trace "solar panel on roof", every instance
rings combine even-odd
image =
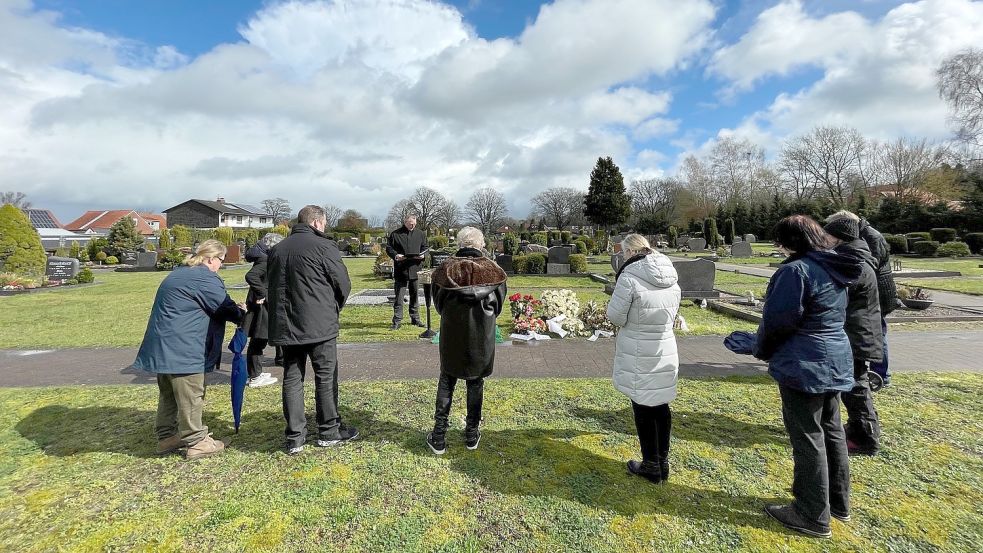
[[[50,212],[46,210],[26,210],[33,228],[59,228],[59,226],[52,216]]]

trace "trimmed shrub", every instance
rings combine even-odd
[[[901,254],[908,253],[908,243],[905,237],[900,235],[889,235],[885,234],[884,237],[890,248],[890,254]]]
[[[76,278],[77,281],[82,284],[94,282],[94,275],[92,271],[87,267],[81,269]]]
[[[171,249],[171,239],[170,232],[165,229],[161,230],[157,233],[158,241],[158,245],[162,252]]]
[[[12,273],[31,278],[41,277],[45,272],[46,258],[40,237],[31,225],[30,221],[24,212],[10,204],[5,204],[0,209],[0,265],[4,272]]]
[[[449,243],[448,237],[443,235],[437,235],[429,238],[428,242],[430,247],[437,249],[442,249],[447,247]]]
[[[193,244],[193,236],[190,228],[182,225],[176,225],[169,230],[173,236],[173,245],[177,247],[191,247]],[[163,244],[161,249],[164,249]]]
[[[717,229],[716,219],[712,218],[706,218],[704,227],[706,239],[708,243],[708,249],[715,250],[720,246],[721,238]]]
[[[601,252],[605,252],[608,250],[609,242],[609,237],[606,231],[602,230],[596,233],[595,238],[596,246],[595,251]]]
[[[530,243],[546,246],[548,239],[546,233],[537,232],[531,235],[530,239]]]
[[[215,230],[215,234],[218,241],[227,246],[231,245],[235,239],[235,234],[233,229],[229,227],[222,227]]]
[[[572,236],[572,232],[568,231],[561,231],[560,236],[561,239],[564,244],[571,243]]]
[[[955,229],[951,228],[934,228],[930,230],[931,240],[942,243],[942,244],[956,240],[957,233]]]
[[[177,266],[181,265],[186,257],[183,253],[176,249],[170,249],[172,250],[163,251],[158,255],[158,259],[156,267],[159,270],[171,270]]]
[[[598,253],[596,241],[592,237],[588,236],[582,236],[579,240],[584,242],[587,248],[587,253],[590,254]]]
[[[967,233],[963,238],[965,242],[968,246],[970,250],[973,254],[980,254],[983,249],[983,233]]]
[[[587,273],[587,264],[586,255],[580,254],[571,254],[569,257],[570,271],[573,273]]]
[[[668,230],[668,240],[670,247],[677,247],[678,240],[678,236],[679,236],[677,227],[671,225]]]
[[[942,244],[938,249],[938,255],[945,257],[964,257],[970,255],[970,248],[966,243],[958,241],[952,241]]]
[[[733,218],[727,218],[724,222],[724,239],[725,243],[729,245],[733,245],[735,236],[735,226]]]
[[[96,254],[95,258],[99,263],[105,262],[108,257],[105,251],[100,251]]]
[[[914,243],[913,248],[913,252],[918,255],[926,257],[933,257],[937,254],[940,244],[935,241],[922,240]]]
[[[156,251],[156,247],[152,244],[147,243],[144,246],[145,251],[150,252],[154,252]]]
[[[346,249],[348,254],[352,256],[359,256],[360,254],[361,248],[360,244],[352,242],[347,245]]]
[[[108,265],[115,265],[119,263],[118,257],[114,256],[107,256],[104,262]]]
[[[589,250],[584,240],[581,239],[574,242],[574,244],[576,247],[576,254],[588,254]]]
[[[279,234],[284,237],[288,236],[290,232],[289,226],[281,225],[277,225],[272,228],[271,231],[272,232]]]
[[[524,231],[519,233],[520,242],[521,241],[527,241],[527,243],[530,239],[530,233],[528,232]]]
[[[527,258],[527,274],[543,274],[546,272],[547,256],[541,253],[533,253],[526,256]]]
[[[519,250],[519,240],[515,233],[509,232],[504,235],[503,240],[503,246],[504,254],[514,256],[518,254]]]
[[[111,226],[107,238],[109,245],[109,252],[115,255],[120,255],[125,252],[130,252],[137,251],[144,243],[144,238],[136,229],[136,225],[133,219],[127,217],[123,217]]]
[[[513,265],[513,269],[516,274],[528,274],[528,255],[518,255],[513,257],[512,261]]]
[[[905,234],[905,237],[909,239],[915,239],[919,240],[928,241],[932,240],[931,233],[927,232],[912,232]]]

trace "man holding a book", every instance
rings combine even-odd
[[[426,234],[422,231],[417,229],[417,219],[415,215],[411,214],[406,216],[402,227],[393,231],[389,236],[386,248],[387,253],[393,260],[394,265],[395,295],[393,323],[389,330],[395,331],[400,327],[403,316],[403,303],[407,287],[409,290],[409,313],[412,324],[421,327],[426,326],[419,320],[418,307],[418,272],[428,250],[428,244]]]

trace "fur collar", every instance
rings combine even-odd
[[[443,288],[462,288],[472,286],[496,286],[506,281],[507,277],[504,271],[495,262],[484,257],[468,257],[457,256],[446,259],[433,273],[433,284]]]

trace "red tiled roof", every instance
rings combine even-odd
[[[65,225],[65,229],[75,232],[84,232],[88,230],[107,230],[114,224],[121,219],[128,216],[135,216],[136,222],[136,229],[141,235],[150,236],[154,235],[154,230],[146,221],[142,215],[133,210],[106,210],[102,211],[88,211],[77,219]]]
[[[158,214],[146,212],[140,212],[139,215],[149,222],[156,221],[159,223],[159,228],[162,230],[167,229],[167,219],[165,214]]]

